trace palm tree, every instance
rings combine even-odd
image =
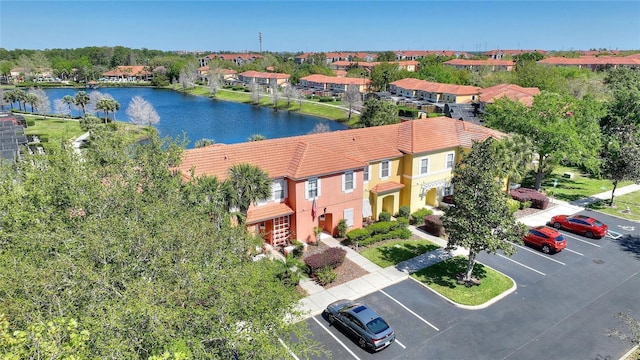
[[[109,113],[114,113],[114,120],[115,118],[115,112],[120,109],[120,105],[116,100],[109,98],[103,98],[98,101],[96,105],[96,109],[101,110],[105,113],[105,123],[107,123],[109,119]]]
[[[504,139],[496,143],[495,142],[498,156],[498,162],[497,175],[501,178],[506,179],[506,191],[508,194],[511,182],[518,182],[522,180],[528,170],[528,165],[530,165],[534,155],[534,149],[532,141],[525,136],[518,134],[512,136]]]
[[[13,110],[13,105],[15,101],[16,103],[17,98],[17,94],[15,90],[9,90],[3,93],[3,100],[10,105],[11,110]]]
[[[230,167],[228,171],[228,177],[225,181],[231,190],[229,196],[229,201],[230,207],[236,207],[240,216],[238,216],[238,222],[243,225],[246,221],[248,210],[251,204],[261,200],[268,199],[271,195],[271,181],[266,173],[258,167],[248,163],[242,163]]]
[[[66,95],[62,98],[62,102],[68,106],[70,113],[72,109],[71,107],[75,102],[74,98],[70,95]]]
[[[25,91],[16,89],[17,90],[14,90],[16,94],[16,101],[18,102],[20,110],[26,111],[26,105],[27,95]]]
[[[27,93],[25,97],[25,102],[30,105],[31,109],[31,113],[32,113],[38,108],[36,106],[38,102],[38,99],[36,95],[32,93]],[[25,109],[26,111],[26,106]]]
[[[84,91],[79,91],[76,95],[74,101],[75,104],[81,108],[83,112],[83,116],[86,116],[86,105],[90,103],[90,98],[88,94]]]

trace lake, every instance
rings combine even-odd
[[[86,89],[87,93],[95,91],[111,95],[121,106],[114,118],[119,121],[128,121],[126,111],[132,98],[136,96],[142,97],[154,107],[160,117],[160,122],[155,125],[162,137],[169,136],[174,138],[185,133],[189,141],[187,148],[193,148],[196,141],[204,138],[212,139],[217,143],[224,143],[228,144],[244,142],[254,134],[260,134],[268,139],[308,134],[319,123],[326,124],[331,131],[347,129],[345,125],[335,121],[281,110],[277,112],[270,108],[255,106],[248,104],[214,100],[204,97],[180,93],[172,90],[149,88],[100,88],[96,90]],[[73,96],[82,89],[54,88],[45,90],[53,107],[54,101],[68,95]],[[75,109],[72,115],[81,115],[81,111]],[[103,116],[101,111],[98,116]]]

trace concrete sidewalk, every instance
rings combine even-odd
[[[308,317],[320,314],[331,302],[341,299],[356,299],[406,279],[412,273],[454,256],[467,254],[466,249],[458,249],[450,253],[444,250],[447,244],[445,240],[423,232],[413,226],[408,226],[414,235],[428,240],[442,247],[441,248],[386,268],[381,268],[350,248],[342,245],[334,238],[326,234],[321,234],[321,241],[331,247],[343,247],[347,252],[346,258],[363,268],[368,274],[356,279],[329,289],[325,289],[317,284],[312,280],[308,279],[300,283],[301,287],[307,291],[308,296],[300,300],[299,305]],[[578,200],[570,203],[558,200],[554,200],[547,209],[528,216],[520,217],[519,221],[529,226],[544,224],[550,220],[552,216],[563,214],[571,215],[583,210],[586,205],[611,197],[611,190],[587,198]],[[617,189],[615,194],[617,196],[640,190],[640,185],[634,184]]]

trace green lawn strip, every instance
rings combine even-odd
[[[513,285],[513,281],[504,275],[490,268],[479,263],[475,263],[473,274],[481,280],[480,285],[476,286],[468,287],[458,284],[456,280],[456,274],[466,271],[467,261],[466,257],[456,257],[442,262],[438,263],[412,274],[411,276],[447,298],[459,304],[471,306],[479,305],[483,304],[510,289]]]
[[[414,240],[400,240],[389,242],[369,248],[360,252],[360,254],[374,263],[383,268],[389,267],[422,254],[438,249],[440,247],[427,240],[421,239]]]
[[[640,191],[614,197],[614,203],[613,207],[609,207],[609,199],[589,205],[588,208],[604,213],[631,220],[640,221]],[[628,206],[629,212],[624,212]]]
[[[554,170],[551,175],[546,176],[543,181],[541,187],[550,198],[553,194],[554,198],[565,201],[572,201],[587,197],[613,189],[611,180],[594,178],[587,174],[583,173],[580,169],[571,167],[558,166]],[[535,174],[530,173],[523,182],[523,186],[532,188],[535,180]],[[564,172],[569,172],[574,174],[574,178],[570,179],[563,177]],[[631,182],[624,182],[617,185],[620,187],[633,183]],[[558,183],[554,190],[554,179],[558,179]]]
[[[48,135],[49,139],[49,142],[61,140],[67,140],[79,136],[85,132],[80,127],[79,120],[63,119],[54,119],[48,118],[43,120],[41,116],[36,116],[26,115],[25,118],[35,120],[35,124],[25,129],[25,135]]]

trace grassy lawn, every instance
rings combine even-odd
[[[35,119],[35,125],[29,127],[25,129],[25,135],[44,134],[48,134],[50,142],[61,140],[67,140],[79,136],[85,132],[80,127],[79,121],[67,119],[43,119],[39,116],[34,116],[26,115],[25,118]]]
[[[483,304],[506,291],[513,286],[512,280],[505,276],[479,263],[475,263],[473,274],[481,280],[481,284],[477,286],[468,287],[458,284],[456,280],[456,274],[466,271],[467,261],[466,257],[456,257],[451,259],[441,262],[419,271],[411,275],[416,279],[456,303],[471,306]]]
[[[589,208],[600,212],[624,218],[626,219],[640,221],[640,192],[633,192],[631,193],[614,197],[614,203],[613,207],[609,207],[609,200],[607,200],[590,205]],[[621,212],[628,207],[630,211],[629,213]]]
[[[567,201],[572,201],[607,191],[613,188],[611,180],[593,178],[588,174],[584,174],[580,169],[560,166],[554,170],[552,174],[548,176],[543,180],[541,188],[546,192],[547,196],[551,197],[552,193],[556,199]],[[529,173],[522,183],[523,186],[532,188],[535,183],[535,174]],[[564,172],[570,172],[574,174],[574,179],[562,178]],[[632,182],[625,182],[618,185],[620,187],[630,184]],[[555,179],[559,180],[555,190],[553,185]]]
[[[383,268],[388,267],[430,251],[436,250],[440,247],[427,240],[420,239],[418,240],[399,240],[385,243],[378,246],[369,248],[360,252],[360,254],[374,263]]]

